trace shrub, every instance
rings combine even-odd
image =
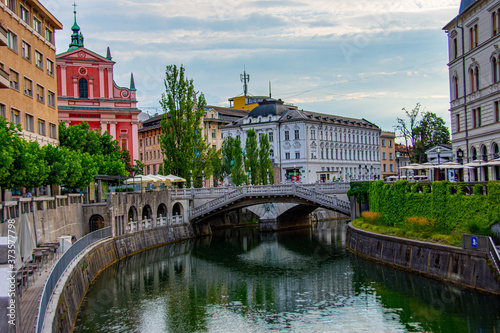
[[[436,220],[434,219],[430,219],[423,217],[414,216],[412,217],[407,217],[405,220],[406,227],[411,230],[415,230],[420,231],[433,229],[436,225]]]
[[[380,222],[381,216],[382,216],[381,213],[374,212],[368,211],[366,211],[361,213],[361,216],[364,222],[372,224],[376,224]]]
[[[474,184],[473,190],[473,194],[476,195],[483,195],[483,185],[477,184],[475,186]]]

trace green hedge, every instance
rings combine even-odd
[[[436,219],[443,229],[450,230],[475,230],[479,233],[488,231],[493,223],[500,222],[500,181],[490,181],[487,185],[487,195],[482,195],[483,186],[475,185],[473,189],[474,195],[464,196],[464,185],[442,181],[432,182],[432,192],[429,193],[428,185],[403,181],[398,181],[391,185],[380,181],[370,183],[368,198],[369,196],[370,211],[381,212],[384,225],[396,226],[404,223],[407,217],[417,216]]]

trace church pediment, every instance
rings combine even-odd
[[[110,63],[114,63],[114,61],[105,58],[96,53],[89,50],[85,48],[80,48],[73,50],[57,55],[56,59],[77,60],[82,61],[103,62]]]

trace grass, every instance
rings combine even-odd
[[[380,213],[370,212],[363,212],[361,218],[356,219],[353,221],[353,225],[358,228],[368,231],[381,234],[416,240],[461,247],[461,233],[456,230],[447,230],[440,225],[435,219],[429,219],[422,217],[409,217],[401,225],[393,226],[384,225]]]

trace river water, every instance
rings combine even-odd
[[[362,259],[347,251],[345,245],[345,222],[331,222],[318,223],[313,229],[277,233],[261,234],[254,229],[235,229],[218,231],[211,237],[172,244],[146,251],[123,260],[103,272],[96,280],[84,300],[76,321],[75,332],[322,332],[500,332],[500,298],[397,270]]]

